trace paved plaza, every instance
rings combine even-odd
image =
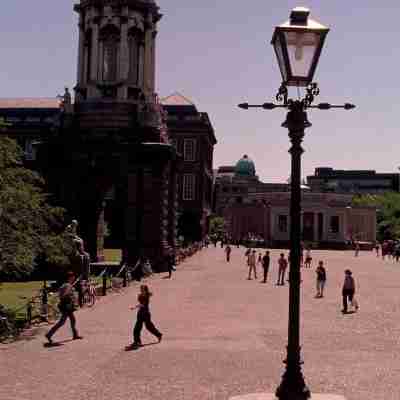
[[[148,281],[154,294],[151,305],[154,322],[164,334],[161,344],[145,331],[142,340],[147,345],[136,351],[127,352],[123,349],[131,340],[132,321],[135,315],[128,307],[136,304],[138,287],[136,283],[119,295],[114,294],[102,299],[93,309],[85,309],[77,313],[78,327],[85,340],[71,342],[67,324],[54,338],[62,342],[62,346],[45,349],[43,335],[9,345],[0,345],[0,400],[120,400],[226,400],[232,396],[260,392],[273,392],[280,381],[287,342],[288,286],[276,286],[278,250],[273,250],[268,284],[262,284],[260,267],[258,281],[248,280],[243,248],[233,248],[231,263],[226,264],[223,249],[213,247],[203,250],[181,265],[171,281],[158,275]],[[305,378],[312,392],[342,394],[349,400],[398,400],[400,396],[398,382],[400,371],[399,343],[400,337],[400,264],[382,260],[370,252],[361,252],[357,259],[352,252],[313,251],[313,268],[302,270],[302,336]],[[341,315],[341,287],[345,267],[353,270],[360,308],[357,314]],[[315,299],[315,266],[318,259],[325,260],[328,280],[324,299]]]

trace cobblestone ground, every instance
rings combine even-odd
[[[70,341],[69,327],[64,327],[55,338],[63,342],[61,347],[43,348],[43,336],[0,347],[0,400],[7,400],[95,400],[111,399],[158,400],[227,400],[230,396],[265,391],[274,391],[284,369],[282,362],[287,341],[288,299],[288,286],[275,286],[279,250],[273,250],[269,281],[266,285],[255,280],[248,281],[243,248],[233,250],[231,263],[226,264],[221,248],[210,248],[202,251],[180,266],[171,280],[158,276],[148,281],[154,294],[151,306],[154,321],[165,335],[160,345],[146,331],[143,336],[144,347],[136,351],[125,352],[124,347],[130,342],[133,316],[128,306],[136,304],[137,285],[129,287],[122,295],[111,295],[99,302],[94,309],[84,309],[77,314],[80,332],[85,338],[81,341]],[[305,378],[313,392],[344,394],[348,400],[398,400],[400,396],[398,381],[400,372],[399,342],[400,334],[400,293],[399,288],[400,264],[381,260],[371,252],[361,252],[357,259],[352,252],[313,251],[313,268],[302,270],[302,336]],[[359,313],[342,315],[340,294],[344,268],[352,268],[358,289]],[[325,298],[315,299],[315,264],[318,259],[325,260],[328,277]]]

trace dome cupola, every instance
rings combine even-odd
[[[246,155],[244,155],[237,163],[235,167],[235,175],[238,177],[255,177],[256,171],[254,162]]]

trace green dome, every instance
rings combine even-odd
[[[243,158],[238,161],[235,167],[235,175],[239,176],[240,177],[254,177],[256,172],[254,162],[246,155],[244,155]]]

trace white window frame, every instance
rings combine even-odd
[[[196,159],[196,139],[184,139],[184,146],[183,150],[184,156],[184,161],[195,161]],[[192,146],[192,148],[191,155],[187,149],[187,145],[189,145],[189,142]]]
[[[196,175],[194,174],[184,174],[183,177],[182,192],[182,196],[183,200],[187,201],[191,201],[195,200],[196,196]]]

